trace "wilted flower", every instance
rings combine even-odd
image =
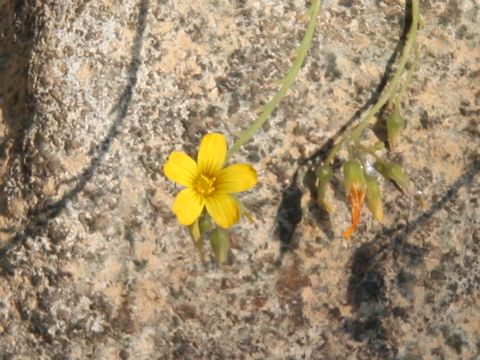
[[[200,145],[196,162],[189,156],[182,152],[175,151],[170,154],[168,160],[164,166],[164,174],[171,180],[186,187],[177,196],[173,205],[172,210],[176,215],[179,222],[184,225],[191,225],[199,218],[205,208],[216,224],[223,228],[228,228],[238,221],[240,214],[238,201],[230,194],[249,190],[256,184],[257,178],[255,169],[247,164],[236,164],[224,168],[227,151],[227,145],[225,137],[220,134],[212,133],[204,136]]]
[[[362,167],[359,161],[355,160],[349,160],[343,165],[344,177],[344,184],[348,197],[351,208],[351,226],[342,235],[349,240],[360,221],[361,210],[365,197],[367,186]]]
[[[367,198],[367,204],[368,208],[371,212],[375,219],[379,222],[383,222],[383,208],[381,196],[379,186],[377,180],[372,176],[366,176],[367,190],[366,196]]]

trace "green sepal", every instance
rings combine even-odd
[[[214,229],[215,227],[209,215],[207,214],[203,214],[198,221],[200,232],[203,235],[208,233]]]
[[[405,175],[403,169],[399,164],[395,163],[386,163],[382,161],[377,161],[374,166],[384,177],[393,181],[402,191],[406,192],[410,189],[410,185],[409,181]]]
[[[395,104],[393,111],[387,119],[386,123],[387,127],[388,141],[391,148],[396,144],[401,131],[404,128],[405,122],[404,118],[400,114],[399,106]]]
[[[209,237],[211,246],[214,253],[216,259],[219,264],[223,264],[226,261],[229,249],[229,240],[227,232],[219,228],[217,228],[211,233]]]
[[[354,185],[358,188],[365,190],[366,188],[366,182],[361,164],[358,160],[349,160],[344,163],[343,169],[344,175],[344,184],[347,194],[351,192]]]
[[[201,232],[199,224],[199,220],[197,218],[193,224],[189,226],[190,234],[194,242],[194,243],[198,243],[200,241],[202,232]]]

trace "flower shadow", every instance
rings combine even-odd
[[[391,306],[388,296],[384,274],[387,266],[393,267],[396,274],[396,285],[402,293],[402,288],[413,285],[416,279],[414,275],[404,270],[406,268],[414,268],[423,264],[424,258],[428,251],[428,246],[409,243],[407,239],[416,231],[422,228],[437,213],[452,201],[461,188],[472,184],[476,175],[480,172],[480,158],[474,158],[465,171],[447,190],[437,202],[428,210],[409,223],[388,228],[377,234],[368,242],[363,244],[355,251],[350,260],[350,275],[348,280],[347,301],[353,311],[353,316],[344,320],[343,326],[345,331],[355,340],[365,343],[366,349],[370,356],[377,356],[383,358],[394,358],[398,350],[395,344],[394,337],[384,325],[383,319],[388,316],[405,317],[409,314],[401,308]]]

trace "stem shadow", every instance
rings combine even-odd
[[[33,237],[40,233],[47,225],[63,211],[69,202],[73,201],[76,197],[92,179],[98,168],[104,160],[126,117],[127,111],[130,105],[137,80],[138,71],[141,64],[141,52],[143,41],[143,35],[145,31],[149,6],[149,0],[141,0],[139,7],[138,22],[136,33],[131,53],[132,53],[127,83],[118,100],[114,106],[111,113],[116,115],[112,124],[107,134],[103,140],[99,142],[92,154],[90,163],[84,171],[72,181],[77,181],[77,184],[59,200],[52,203],[47,201],[41,204],[28,212],[23,228],[15,233],[6,245],[0,248],[0,266],[4,271],[11,272],[4,268],[9,265],[4,257],[19,245],[23,244],[28,237]]]

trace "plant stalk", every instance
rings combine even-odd
[[[309,14],[309,23],[305,34],[299,46],[296,50],[296,57],[291,67],[284,78],[279,81],[281,85],[279,90],[270,101],[262,109],[262,111],[256,120],[251,125],[251,126],[242,132],[238,140],[232,145],[227,154],[227,159],[236,151],[240,149],[243,145],[251,139],[256,131],[260,129],[286,94],[293,83],[304,62],[306,56],[311,45],[316,24],[316,19],[321,7],[321,0],[312,0],[311,6],[308,12]]]
[[[360,121],[360,122],[344,135],[336,145],[332,148],[325,161],[326,164],[332,163],[335,156],[343,144],[352,139],[357,143],[362,132],[368,125],[371,119],[395,94],[398,88],[399,82],[412,51],[412,48],[416,47],[419,19],[419,0],[412,0],[412,21],[402,53],[400,58],[398,67],[388,86],[375,104],[369,110]]]

